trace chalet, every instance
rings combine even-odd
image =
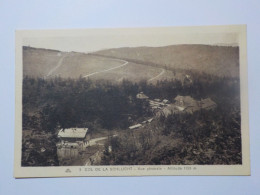
[[[164,104],[168,104],[169,102],[169,100],[165,99],[162,101]]]
[[[177,106],[174,107],[179,111],[184,111],[185,109],[185,107]]]
[[[66,159],[72,159],[79,156],[79,153],[86,148],[87,144],[86,143],[86,138],[88,130],[88,128],[66,128],[68,129],[63,129],[59,130],[58,135],[60,142],[56,144],[57,148],[57,153],[59,160]]]
[[[56,145],[57,147],[57,155],[60,162],[62,165],[63,160],[73,159],[78,157],[80,152],[82,151],[82,150],[81,146],[77,143],[66,143],[62,144],[60,143]]]
[[[216,108],[217,104],[209,98],[203,99],[200,101],[196,100],[189,96],[179,96],[179,95],[174,98],[174,104],[167,104],[158,111],[156,109],[156,116],[158,117],[162,115],[166,117],[170,115],[170,114],[181,113],[192,113],[199,110],[203,109],[207,110],[211,110]]]
[[[150,103],[149,101],[150,106],[154,106],[159,107],[160,105],[160,103],[158,103],[150,101]]]
[[[150,100],[149,103],[151,106],[160,106],[160,103],[158,102],[156,102],[152,100]]]
[[[176,108],[180,111],[184,111],[190,113],[191,113],[200,109],[198,101],[194,100],[192,97],[188,96],[179,96],[179,95],[173,100],[175,100],[175,104]]]
[[[179,96],[176,96],[174,100],[175,100],[175,105],[181,106],[185,106],[189,105],[196,104],[196,102],[192,97],[188,96],[183,96],[177,95]]]
[[[157,109],[161,109],[166,106],[169,105],[163,102],[157,101],[160,99],[155,99],[157,100],[149,100],[150,107],[154,110]]]
[[[146,96],[143,92],[141,92],[137,94],[136,97],[138,99],[144,99],[145,100],[149,98],[150,97]]]
[[[156,114],[157,117],[162,116],[160,115],[167,117],[172,114],[174,113],[178,113],[180,111],[175,107],[177,106],[171,105],[168,106],[164,108],[158,112]]]
[[[79,141],[83,141],[86,137],[86,133],[87,135],[88,128],[68,128],[66,129],[61,129],[58,134],[58,138],[59,138],[63,141],[74,142]]]
[[[62,146],[60,147],[64,147],[67,145],[73,146],[70,148],[75,148],[76,145],[77,147],[77,148],[82,150],[85,145],[86,147],[86,137],[88,130],[88,128],[70,128],[66,129],[61,129],[58,134],[58,138],[60,139],[60,143],[58,145]]]

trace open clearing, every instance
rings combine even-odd
[[[162,72],[156,76],[148,80],[148,81],[152,81],[156,79],[165,73],[165,69],[162,69]]]
[[[25,48],[23,53],[24,71],[24,76],[40,77],[47,79],[53,78],[58,76],[64,78],[77,78],[81,77],[85,78],[89,78],[93,80],[107,80],[111,82],[121,82],[124,80],[128,80],[134,82],[138,82],[142,80],[146,80],[152,83],[156,83],[157,80],[172,78],[173,76],[172,72],[158,67],[155,67],[144,64],[139,64],[116,58],[105,57],[73,52],[62,52],[51,50],[31,48]]]
[[[104,70],[95,72],[87,75],[83,76],[83,78],[89,77],[93,75],[105,72],[110,71],[115,69],[120,68],[128,64],[128,62],[124,60],[117,60],[120,61],[124,62],[124,63],[118,66],[114,67]]]

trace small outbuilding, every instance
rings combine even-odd
[[[150,97],[146,96],[143,92],[141,92],[137,94],[136,97],[138,99],[148,99]]]
[[[189,96],[179,96],[179,95],[173,100],[175,100],[175,104],[174,104],[179,111],[184,111],[190,113],[191,113],[200,109],[198,101],[197,101],[191,97]]]
[[[162,101],[164,104],[168,104],[169,102],[169,100],[165,99]]]

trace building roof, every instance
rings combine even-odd
[[[148,99],[150,97],[146,96],[143,92],[141,92],[137,94],[136,97],[136,98],[141,99]]]
[[[69,128],[67,129],[61,129],[58,134],[58,137],[63,138],[83,138],[85,137],[88,130],[88,128]]]
[[[164,115],[166,117],[170,115],[178,112],[180,110],[177,110],[175,105],[172,105],[168,106],[159,111],[156,115],[159,116]]]
[[[192,97],[188,96],[181,96],[179,95],[175,97],[175,100],[178,101],[190,102],[195,101]]]
[[[153,121],[153,118],[151,118],[147,120],[149,123]]]
[[[176,103],[174,104],[181,106],[185,108],[188,107],[192,107],[190,106],[195,107],[197,108],[198,106],[198,102],[191,97],[189,96],[180,96],[178,95],[175,99]]]
[[[184,107],[176,106],[175,107],[180,111],[182,111],[186,109]]]
[[[170,101],[166,99],[165,100],[164,98],[163,103],[168,103]]]
[[[137,125],[130,126],[129,129],[133,129],[138,128],[142,126],[141,124],[135,124]]]

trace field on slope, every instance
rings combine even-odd
[[[24,76],[39,77],[47,79],[57,76],[65,78],[77,78],[81,77],[85,78],[89,78],[93,80],[101,80],[99,79],[108,80],[114,82],[120,82],[125,79],[135,82],[146,80],[151,82],[155,82],[159,80],[173,77],[173,73],[171,71],[167,71],[161,68],[151,66],[143,64],[139,64],[131,62],[116,58],[111,58],[80,53],[72,52],[63,52],[52,50],[34,48],[28,47],[24,47],[23,52],[23,72]]]
[[[121,48],[104,50],[88,54],[84,53],[70,52],[63,52],[46,49],[40,49],[28,47],[23,47],[23,70],[24,76],[39,77],[47,79],[57,76],[65,78],[89,78],[93,80],[108,80],[114,82],[120,82],[125,79],[135,82],[145,80],[151,83],[155,83],[159,80],[172,79],[184,80],[185,74],[177,70],[193,70],[219,76],[223,76],[238,77],[239,73],[239,47],[196,45],[172,45],[174,46],[156,47]]]
[[[126,60],[132,60],[137,61],[141,63],[150,63],[154,65],[176,69],[187,69],[196,70],[202,72],[219,76],[228,76],[235,77],[239,76],[239,47],[223,46],[197,45],[171,45],[173,46],[157,47],[140,47],[132,48],[124,47],[126,48],[109,49],[96,52],[94,54],[105,56],[109,56],[118,58]]]
[[[49,71],[55,67],[58,63],[61,58],[67,54],[58,51],[43,49],[37,49],[23,46],[23,76],[39,77],[43,77],[47,75]]]
[[[23,70],[24,76],[41,77],[46,78],[50,78],[55,76],[75,78],[93,73],[94,72],[100,71],[118,66],[122,64],[122,61],[116,60],[100,57],[90,56],[86,54],[73,52],[62,52],[53,50],[30,48],[24,48],[23,53]]]

